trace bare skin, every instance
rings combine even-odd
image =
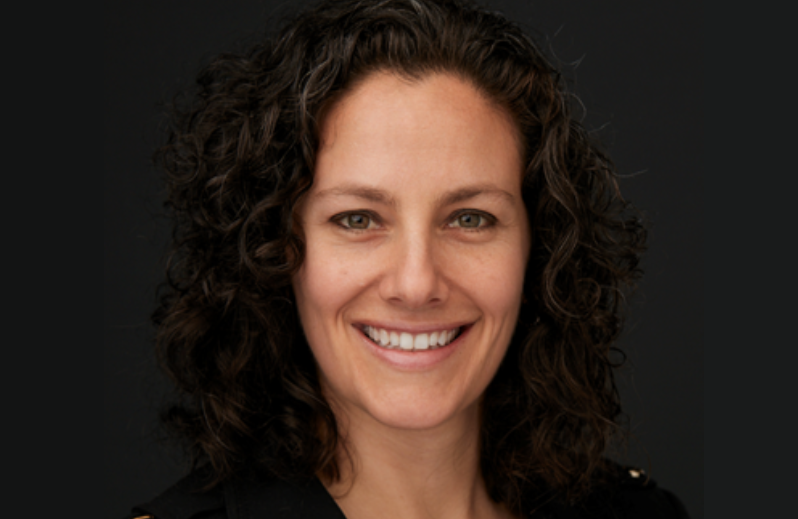
[[[479,467],[479,408],[482,395],[504,357],[517,320],[530,244],[528,218],[521,194],[522,162],[517,131],[511,118],[460,78],[438,73],[413,82],[387,73],[376,73],[332,107],[322,124],[314,183],[298,213],[306,239],[306,259],[292,282],[305,334],[319,367],[322,387],[337,416],[343,437],[355,463],[353,468],[340,456],[343,478],[340,482],[322,481],[349,519],[507,519],[513,515],[489,498]],[[370,328],[412,339],[413,351],[376,343]],[[427,348],[427,341],[448,331],[452,334],[440,348]]]
[[[515,517],[507,508],[492,501],[487,493],[483,479],[479,476],[477,410],[473,408],[437,428],[424,431],[403,431],[401,435],[380,428],[354,429],[348,438],[355,461],[355,477],[345,462],[340,464],[345,473],[341,481],[335,483],[325,482],[326,487],[348,519],[364,519],[378,517],[386,519],[473,519],[511,519]]]

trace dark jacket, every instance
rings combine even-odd
[[[192,473],[148,503],[135,507],[127,518],[178,519],[346,519],[343,513],[318,479],[313,479],[304,484],[293,484],[280,481],[257,472],[252,472],[218,486],[206,493],[200,490],[207,481],[207,474],[200,470]],[[526,517],[553,519],[687,519],[688,515],[684,506],[671,492],[657,487],[655,482],[637,470],[622,468],[615,488],[594,493],[580,505],[571,506],[552,504]]]

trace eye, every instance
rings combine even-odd
[[[450,223],[450,227],[458,227],[466,229],[477,229],[485,227],[493,223],[493,222],[486,214],[470,211],[472,212],[464,212],[457,215]]]
[[[367,213],[358,212],[356,213],[348,213],[334,217],[334,221],[346,229],[359,230],[365,230],[376,227],[375,219]]]

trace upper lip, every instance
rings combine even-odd
[[[373,321],[359,321],[353,325],[362,330],[366,325],[378,329],[384,329],[387,331],[394,331],[398,333],[421,334],[434,332],[451,330],[471,325],[475,321],[461,321],[445,323],[414,324],[408,323],[389,323]]]

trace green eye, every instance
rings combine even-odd
[[[344,227],[352,229],[363,230],[370,228],[372,224],[372,220],[370,216],[362,213],[351,213],[341,217],[340,222]]]
[[[451,226],[469,229],[475,229],[484,226],[487,220],[483,215],[471,212],[472,213],[463,213],[457,216]]]

